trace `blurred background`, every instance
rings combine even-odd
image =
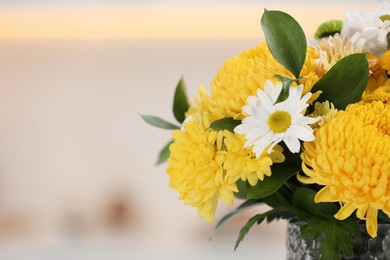
[[[310,40],[320,23],[330,19],[343,19],[347,10],[374,9],[380,1],[366,0],[328,1],[260,1],[123,1],[15,0],[0,0],[0,259],[158,259],[162,258],[181,259],[285,259],[284,239],[286,223],[282,221],[258,226],[252,229],[236,252],[232,251],[238,232],[250,217],[265,208],[257,207],[235,218],[210,240],[215,223],[208,224],[197,216],[196,210],[179,202],[177,191],[169,189],[169,179],[165,172],[166,164],[155,166],[157,155],[170,137],[170,132],[147,125],[140,117],[139,113],[155,115],[174,122],[171,110],[174,87],[182,75],[186,83],[189,96],[194,97],[201,82],[207,87],[225,60],[255,46],[263,41],[260,20],[264,8],[281,10],[289,13],[300,23]],[[216,215],[216,220],[237,206],[225,206],[220,203]]]

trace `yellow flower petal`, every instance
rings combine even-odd
[[[377,235],[377,220],[378,210],[372,207],[369,207],[367,212],[366,227],[368,234],[372,237],[376,237]]]
[[[322,188],[316,195],[314,199],[316,203],[323,202],[331,202],[338,201],[338,197],[334,195],[330,192],[330,188],[331,187],[327,186],[323,188]]]
[[[343,220],[349,217],[356,209],[356,207],[354,207],[352,202],[350,202],[341,207],[339,211],[334,215],[336,219]]]

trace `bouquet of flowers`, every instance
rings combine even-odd
[[[158,163],[168,161],[167,172],[170,177],[170,186],[177,190],[185,204],[197,208],[198,214],[208,222],[212,222],[219,201],[230,205],[235,200],[243,200],[242,205],[220,220],[215,228],[219,228],[233,216],[254,205],[267,204],[271,210],[254,215],[241,230],[237,239],[236,248],[253,225],[280,219],[302,223],[301,234],[306,241],[320,240],[320,259],[338,259],[342,256],[354,256],[353,239],[367,234],[371,237],[377,237],[378,223],[389,223],[390,214],[390,83],[388,71],[390,71],[390,4],[384,3],[377,11],[349,12],[344,21],[330,20],[320,25],[315,36],[317,40],[308,44],[303,30],[296,20],[285,12],[274,10],[265,10],[261,18],[261,25],[266,39],[264,43],[227,60],[219,70],[210,86],[210,94],[202,85],[199,90],[199,97],[189,101],[186,95],[184,80],[180,80],[175,91],[173,106],[174,115],[179,124],[172,124],[156,116],[142,115],[145,121],[160,128],[171,129],[173,138],[160,152]],[[362,224],[366,224],[364,230],[357,228]]]

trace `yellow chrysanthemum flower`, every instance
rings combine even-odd
[[[170,186],[178,191],[180,195],[179,199],[183,200],[186,204],[197,208],[198,214],[208,222],[212,222],[219,199],[228,204],[232,204],[234,199],[234,192],[238,192],[236,184],[227,182],[224,171],[222,166],[225,159],[225,153],[222,149],[223,137],[222,131],[216,131],[209,128],[210,124],[210,120],[206,112],[195,114],[184,125],[182,130],[177,130],[173,131],[174,142],[170,147],[170,156],[168,160],[167,172],[170,177]]]
[[[374,238],[377,233],[377,215],[379,209],[390,216],[390,107],[385,105],[381,102],[353,104],[344,111],[339,111],[333,119],[315,132],[316,139],[312,142],[304,144],[302,169],[307,176],[297,176],[302,183],[314,183],[325,186],[316,195],[315,202],[340,202],[341,208],[334,217],[341,220],[348,218],[356,209],[357,217],[366,221],[366,227],[369,234]]]
[[[187,117],[194,114],[202,112],[207,112],[209,117],[212,122],[216,119],[211,117],[212,116],[209,110],[210,106],[210,97],[209,97],[205,88],[204,85],[201,84],[198,90],[199,98],[195,97],[192,101],[192,103],[189,109],[186,114],[186,118]]]
[[[362,100],[363,102],[367,102],[380,101],[387,104],[390,104],[390,86],[383,86],[381,87],[380,87],[371,93],[364,93],[363,97],[362,95]]]
[[[270,166],[274,163],[282,163],[285,159],[282,147],[278,145],[274,147],[273,152],[269,154],[265,152],[261,156],[257,157],[250,147],[248,148],[244,148],[245,141],[245,137],[228,131],[224,131],[224,143],[227,149],[225,162],[223,167],[226,171],[226,175],[230,182],[235,182],[240,179],[244,181],[248,181],[250,185],[255,186],[259,180],[263,181],[265,176],[271,176],[271,171]]]
[[[275,83],[278,81],[273,77],[277,74],[285,76],[293,77],[291,73],[276,61],[270,52],[265,43],[246,51],[226,61],[217,74],[211,84],[211,103],[210,111],[220,118],[227,117],[232,117],[236,119],[243,119],[242,108],[246,103],[247,97],[255,95],[258,88],[263,89],[265,81],[269,79]],[[307,79],[301,82],[304,86],[303,94],[310,92],[312,88],[319,78],[316,74],[316,65],[315,60],[317,56],[313,48],[308,47],[308,49],[305,63],[300,76]]]

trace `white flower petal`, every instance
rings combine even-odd
[[[273,111],[273,103],[270,99],[262,90],[258,91],[258,98],[260,103],[264,108],[266,110],[270,113],[274,112]]]
[[[255,106],[247,105],[242,107],[242,111],[246,113],[248,115],[252,115],[254,107]]]
[[[270,142],[273,136],[273,134],[271,131],[266,134],[266,135],[259,139],[254,142],[254,145],[252,149],[255,153],[257,157],[261,156],[261,155],[264,151],[270,144]]]
[[[303,126],[296,125],[292,125],[288,130],[288,135],[289,135],[303,141],[313,141],[314,139],[313,130],[311,129],[309,129]]]
[[[280,135],[274,139],[269,148],[268,149],[267,153],[269,154],[272,153],[273,148],[279,143],[283,140],[281,136]],[[273,136],[275,137],[275,135]]]
[[[286,136],[283,140],[288,148],[292,153],[298,153],[300,150],[300,143],[298,139],[292,136]]]
[[[308,125],[313,124],[319,121],[320,120],[319,116],[318,118],[309,117],[305,117],[301,116],[301,117],[296,118],[295,123],[301,125]]]
[[[270,130],[268,126],[269,125],[262,125],[252,129],[246,133],[246,138],[249,139],[257,139],[261,137],[262,136],[266,135]]]
[[[258,100],[256,96],[249,96],[247,99],[247,103],[251,106],[256,106]]]
[[[353,12],[348,12],[345,19],[343,23],[343,27],[341,33],[343,37],[350,36],[351,41],[355,46],[359,48],[363,48],[367,51],[375,55],[380,57],[387,50],[386,41],[386,34],[387,23],[382,21],[379,17],[384,14],[389,14],[389,12],[381,10],[382,11],[373,11],[363,10],[359,13]],[[378,49],[378,44],[382,46]],[[389,4],[383,5],[387,7]]]
[[[247,124],[241,124],[237,126],[232,130],[236,133],[241,134],[246,134],[252,127],[251,125]]]

